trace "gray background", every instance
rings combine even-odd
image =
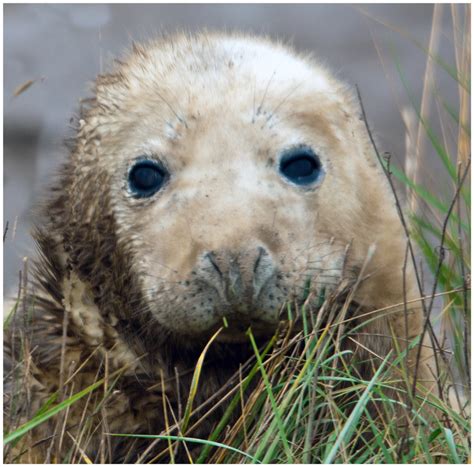
[[[397,75],[391,50],[395,51],[415,100],[419,103],[427,55],[405,36],[361,13],[360,8],[393,26],[407,31],[422,44],[428,45],[433,5],[317,5],[225,4],[203,5],[139,5],[73,4],[26,5],[12,4],[4,6],[4,222],[9,221],[10,227],[4,249],[4,283],[7,292],[16,286],[22,257],[33,250],[29,235],[33,207],[40,200],[44,189],[66,152],[62,142],[70,133],[69,122],[78,106],[79,99],[88,95],[90,82],[98,72],[107,68],[107,63],[134,40],[143,40],[158,33],[180,29],[192,31],[204,28],[233,29],[256,32],[291,40],[298,49],[312,51],[333,69],[339,77],[352,84],[358,84],[364,97],[367,112],[379,139],[381,151],[390,151],[399,160],[403,159],[405,131],[399,110],[408,102]],[[456,86],[446,73],[441,73],[436,84],[453,105],[457,105]],[[443,34],[448,38],[452,27],[447,5],[443,20]],[[444,40],[441,52],[453,64],[449,40]],[[35,83],[15,98],[15,90],[30,79]],[[381,48],[386,68],[382,67],[373,42]]]

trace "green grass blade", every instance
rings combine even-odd
[[[202,369],[205,357],[210,346],[217,337],[223,328],[219,328],[216,332],[210,339],[201,353],[199,357],[194,371],[190,388],[189,396],[187,401],[182,423],[181,430],[184,433],[187,429],[192,410],[193,403],[196,395]]]
[[[281,441],[283,445],[289,463],[293,463],[293,455],[289,446],[287,437],[280,410],[276,403],[273,393],[272,387],[265,369],[253,335],[250,329],[246,332],[249,337],[258,362],[260,371],[265,384],[266,391],[272,407]],[[272,454],[268,452],[263,462],[266,463],[265,459]]]
[[[410,216],[412,222],[418,229],[427,231],[431,234],[437,238],[435,239],[442,240],[443,236],[441,229],[425,220],[419,216],[415,214]],[[462,259],[466,261],[468,258],[461,258],[461,252],[458,244],[451,235],[444,235],[444,243],[447,249],[449,249],[457,258]]]
[[[12,432],[6,435],[4,438],[3,444],[5,445],[21,437],[29,431],[39,425],[43,423],[50,418],[73,404],[80,399],[104,384],[104,379],[101,379],[83,390],[51,408],[45,411],[40,413],[30,420]]]
[[[451,461],[456,464],[460,464],[462,463],[458,455],[457,450],[452,431],[445,427],[443,429],[445,437],[451,456]]]
[[[441,97],[437,96],[439,99],[443,107],[447,113],[453,120],[457,125],[460,125],[464,132],[469,136],[471,135],[471,131],[470,127],[466,126],[466,125],[459,122],[459,120],[457,112],[451,105],[446,102]]]
[[[325,464],[332,464],[341,446],[347,443],[356,427],[358,421],[365,409],[367,404],[369,401],[371,392],[391,355],[391,351],[383,361],[371,380],[348,418],[335,442],[323,462]]]
[[[435,208],[443,214],[447,214],[449,210],[449,206],[439,200],[439,198],[430,193],[426,188],[421,185],[417,184],[407,177],[404,172],[391,163],[389,167],[388,164],[385,160],[384,162],[384,166],[386,170],[390,170],[396,178],[404,184],[410,187],[420,198],[431,206]],[[469,231],[469,225],[463,222],[460,224],[465,231]],[[459,219],[454,212],[451,215],[454,222],[458,222]]]
[[[16,300],[13,306],[4,319],[3,326],[4,331],[6,331],[9,327],[11,323],[12,319],[15,314],[18,307],[18,300]]]
[[[225,449],[241,455],[249,459],[254,463],[261,463],[251,455],[243,451],[233,447],[218,442],[196,438],[191,437],[187,437],[168,435],[156,435],[134,434],[128,434],[108,433],[108,435],[116,437],[129,437],[147,439],[157,439],[173,441],[181,441],[186,442],[206,445],[212,447],[216,447]]]

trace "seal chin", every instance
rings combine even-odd
[[[279,325],[279,321],[273,322],[266,322],[259,320],[255,321],[235,319],[227,319],[228,326],[222,329],[222,330],[217,337],[216,340],[220,342],[233,343],[249,342],[249,333],[251,332],[255,338],[271,338],[276,331]]]

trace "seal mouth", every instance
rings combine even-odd
[[[255,338],[271,338],[282,324],[292,321],[294,331],[302,329],[302,319],[301,310],[307,301],[302,298],[295,302],[295,306],[292,316],[288,316],[286,307],[282,306],[279,313],[272,319],[265,319],[259,314],[257,309],[250,309],[245,314],[240,311],[233,310],[223,315],[223,322],[214,326],[212,333],[217,331],[220,327],[225,326],[216,338],[218,342],[241,343],[249,340],[248,330],[250,329]],[[347,306],[347,317],[355,316],[360,308],[360,304],[353,299],[347,304],[347,298],[352,285],[346,285],[346,287],[330,292],[325,291],[317,297],[308,306],[307,311],[313,314],[318,312],[326,301],[332,304],[322,317],[323,323],[331,317],[326,315],[333,306],[340,307]]]
[[[252,317],[234,314],[230,316],[225,317],[225,326],[216,338],[217,341],[224,342],[243,342],[249,340],[248,331],[251,330],[253,336],[257,338],[269,338],[273,336],[280,323],[279,321],[272,322]],[[215,327],[216,331],[221,325]]]

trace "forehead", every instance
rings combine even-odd
[[[247,39],[236,39],[228,38],[216,44],[217,53],[221,51],[240,66],[240,70],[243,74],[254,77],[257,82],[264,83],[270,79],[277,84],[284,85],[299,82],[311,84],[314,90],[321,92],[330,91],[330,85],[328,77],[322,69],[318,74],[309,63],[280,46],[261,42],[256,43]]]
[[[189,101],[209,95],[216,101],[238,92],[242,95],[283,93],[288,89],[297,86],[299,93],[311,92],[329,95],[336,92],[337,83],[324,68],[308,57],[300,56],[285,46],[268,42],[264,39],[227,36],[200,36],[193,39],[182,38],[153,44],[142,49],[142,53],[133,53],[122,72],[131,94],[160,92],[162,97],[170,98],[176,101]]]
[[[247,126],[257,116],[264,127],[276,126],[275,130],[282,131],[280,123],[297,122],[296,113],[314,116],[319,115],[318,120],[322,121],[332,108],[339,107],[344,87],[311,58],[299,56],[284,46],[268,42],[264,39],[227,36],[200,36],[192,39],[183,37],[156,43],[136,49],[120,67],[118,80],[112,80],[112,84],[97,82],[97,101],[108,114],[104,116],[109,137],[128,141],[156,139],[167,144],[183,135],[197,134],[191,128],[207,133],[213,132],[212,126],[217,124],[222,129],[227,125],[231,133],[242,123]]]

